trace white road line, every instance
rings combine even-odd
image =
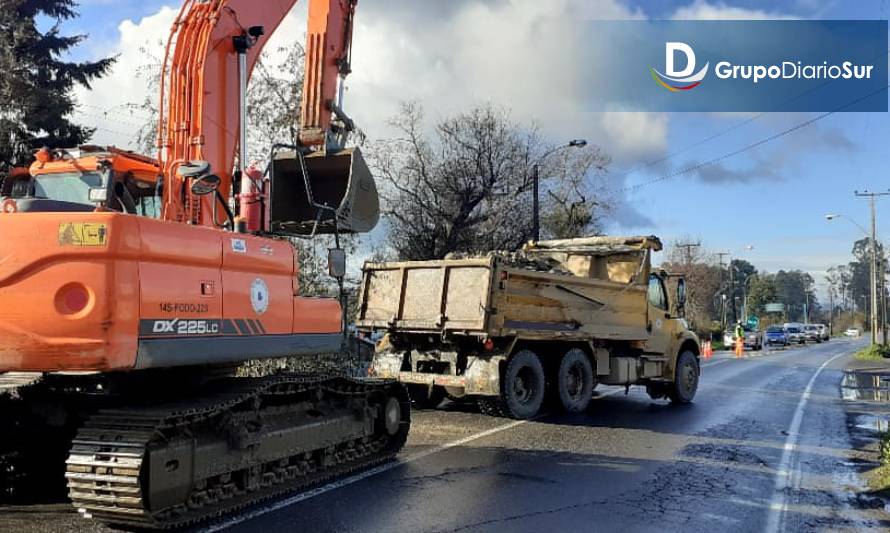
[[[430,449],[415,453],[403,458],[359,473],[293,496],[256,510],[232,517],[222,522],[203,529],[203,533],[212,533],[224,530],[261,516],[274,512],[295,504],[344,487],[374,476],[448,450],[525,424],[529,420],[518,420]],[[624,392],[624,389],[615,389],[596,396],[592,400],[600,399]]]
[[[786,491],[792,484],[793,473],[791,467],[793,455],[797,448],[804,410],[809,399],[816,380],[824,369],[835,360],[850,353],[846,350],[832,357],[820,366],[811,378],[798,403],[790,425],[777,472],[774,493],[770,505],[766,533],[778,533],[782,527],[784,516],[788,506]]]

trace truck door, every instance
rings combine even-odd
[[[672,329],[672,322],[670,315],[669,302],[664,282],[659,276],[652,274],[649,279],[648,294],[648,329],[650,336],[647,345],[647,352],[665,354],[669,348]]]

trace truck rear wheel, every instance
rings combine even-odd
[[[594,386],[594,372],[589,358],[583,350],[575,348],[567,352],[561,360],[557,376],[556,384],[561,405],[568,412],[582,412],[586,410],[591,400]]]
[[[698,385],[700,372],[699,364],[697,358],[693,352],[687,350],[681,353],[677,360],[674,381],[670,389],[669,396],[672,403],[679,404],[686,404],[691,403],[696,393]]]
[[[520,350],[509,361],[503,376],[501,395],[501,410],[505,416],[517,419],[529,419],[538,414],[545,396],[545,374],[543,366],[538,356],[530,350]]]

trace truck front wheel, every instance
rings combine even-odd
[[[534,417],[539,412],[545,396],[545,374],[542,363],[537,355],[529,350],[520,350],[510,359],[505,370],[502,385],[501,411],[507,416],[517,419],[528,419]]]
[[[694,353],[690,351],[683,351],[678,358],[675,370],[674,382],[671,387],[669,395],[671,401],[676,404],[684,404],[691,403],[696,393],[699,380],[700,370],[698,361]]]
[[[558,393],[562,407],[568,412],[582,412],[586,410],[591,400],[594,384],[594,373],[590,360],[584,351],[576,348],[569,351],[563,356],[558,370],[557,381]]]

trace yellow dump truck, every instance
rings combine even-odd
[[[645,386],[650,396],[680,403],[691,402],[698,387],[700,344],[684,320],[685,280],[651,268],[651,254],[663,247],[658,237],[595,237],[534,243],[517,252],[422,262],[365,263],[356,328],[367,334],[384,334],[377,347],[371,370],[378,377],[395,378],[408,385],[414,402],[423,406],[436,406],[447,395],[453,399],[475,397],[484,413],[521,419],[535,417],[547,397],[569,412],[586,410],[597,384]]]

